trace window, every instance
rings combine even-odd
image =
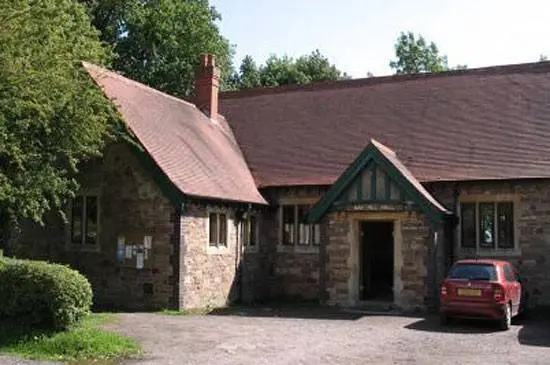
[[[497,280],[497,274],[496,269],[494,265],[486,264],[458,264],[451,269],[449,276],[452,279],[459,279],[478,280],[493,281]]]
[[[291,205],[283,206],[282,211],[283,233],[283,237],[282,241],[283,245],[293,245],[295,242],[295,235],[296,231],[295,227],[296,223],[296,213],[295,206]]]
[[[505,249],[509,250],[515,247],[513,206],[513,202],[482,202],[478,203],[462,203],[460,207],[461,211],[460,217],[461,225],[461,248],[474,248],[483,250],[500,249]]]
[[[248,215],[241,224],[242,230],[242,237],[243,243],[246,248],[253,248],[257,247],[258,243],[258,236],[259,234],[257,217],[254,215]]]
[[[281,219],[283,223],[282,230],[282,245],[292,245],[297,244],[301,246],[320,245],[320,224],[307,224],[307,218],[311,205],[283,205],[281,211],[282,211],[282,215]]]
[[[93,246],[98,244],[98,226],[99,216],[98,197],[94,195],[79,195],[72,199],[70,221],[70,242],[72,245]]]
[[[222,246],[227,247],[227,215],[224,213],[209,213],[209,246],[213,246],[217,247]]]

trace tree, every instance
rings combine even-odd
[[[5,246],[12,227],[22,220],[27,218],[40,222],[45,212],[62,206],[63,202],[77,190],[77,184],[74,177],[79,162],[91,157],[99,155],[107,138],[113,135],[113,121],[115,116],[112,106],[83,70],[80,60],[88,60],[100,64],[108,61],[111,55],[101,44],[96,30],[92,26],[83,6],[71,0],[0,0],[0,106],[0,238]]]
[[[296,61],[296,68],[298,72],[302,74],[307,78],[307,82],[326,81],[330,80],[333,81],[350,78],[347,74],[337,69],[335,65],[331,64],[326,56],[322,55],[318,49],[307,55],[301,56]]]
[[[434,42],[428,43],[422,35],[416,35],[411,32],[403,33],[402,31],[395,45],[395,55],[397,59],[390,62],[390,67],[396,71],[396,74],[411,74],[427,72],[439,72],[449,70],[447,56],[439,54],[439,50]]]
[[[243,59],[239,69],[241,76],[237,75],[240,85],[236,85],[241,88],[252,88],[261,86],[261,77],[260,72],[255,62],[251,56],[247,55]]]
[[[539,62],[543,62],[548,60],[548,57],[546,55],[542,54],[540,54],[539,58]]]
[[[199,64],[201,52],[215,54],[222,73],[222,80],[226,80],[232,74],[231,60],[234,49],[221,34],[216,23],[221,17],[214,7],[210,6],[207,0],[79,0],[86,4],[93,19],[93,23],[101,32],[102,39],[113,47],[117,57],[113,65],[116,70],[131,78],[173,95],[181,97],[186,97],[192,94],[194,87],[194,74]]]
[[[305,84],[319,81],[340,80],[350,78],[347,74],[341,71],[334,65],[329,62],[328,58],[321,54],[318,49],[309,54],[294,59],[285,55],[281,57],[272,54],[266,61],[264,65],[257,67],[251,56],[246,56],[242,62],[238,73],[234,75],[232,79],[236,89],[255,87],[268,86],[277,86],[291,84]]]
[[[310,82],[307,75],[298,70],[295,60],[287,56],[279,57],[271,55],[266,61],[264,66],[261,67],[261,80],[262,86],[277,86],[291,84],[305,84]]]

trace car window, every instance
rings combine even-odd
[[[515,276],[511,267],[509,266],[511,265],[504,265],[504,274],[506,281],[510,282],[514,282],[515,280]]]
[[[497,280],[497,275],[496,270],[494,265],[486,264],[456,264],[451,270],[449,274],[449,278],[454,279],[480,280],[487,281],[493,281]]]

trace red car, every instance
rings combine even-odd
[[[473,318],[497,320],[501,329],[505,330],[509,328],[513,317],[519,313],[521,298],[521,287],[518,274],[513,265],[506,261],[490,260],[479,260],[459,260],[453,265],[441,286],[441,299],[440,314],[442,324],[446,324],[449,318]]]

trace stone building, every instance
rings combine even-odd
[[[109,145],[102,158],[81,168],[82,192],[68,204],[66,221],[53,213],[45,227],[26,226],[16,247],[18,255],[69,263],[86,274],[92,283],[97,306],[130,309],[186,308],[225,305],[236,301],[309,300],[336,305],[356,306],[369,301],[385,301],[406,309],[436,304],[439,284],[450,264],[459,257],[500,257],[514,262],[525,282],[532,304],[550,304],[550,148],[550,63],[524,64],[409,76],[395,76],[219,93],[219,75],[212,56],[204,56],[197,76],[196,97],[190,104],[88,63],[84,68],[118,108],[129,129],[130,141]]]

